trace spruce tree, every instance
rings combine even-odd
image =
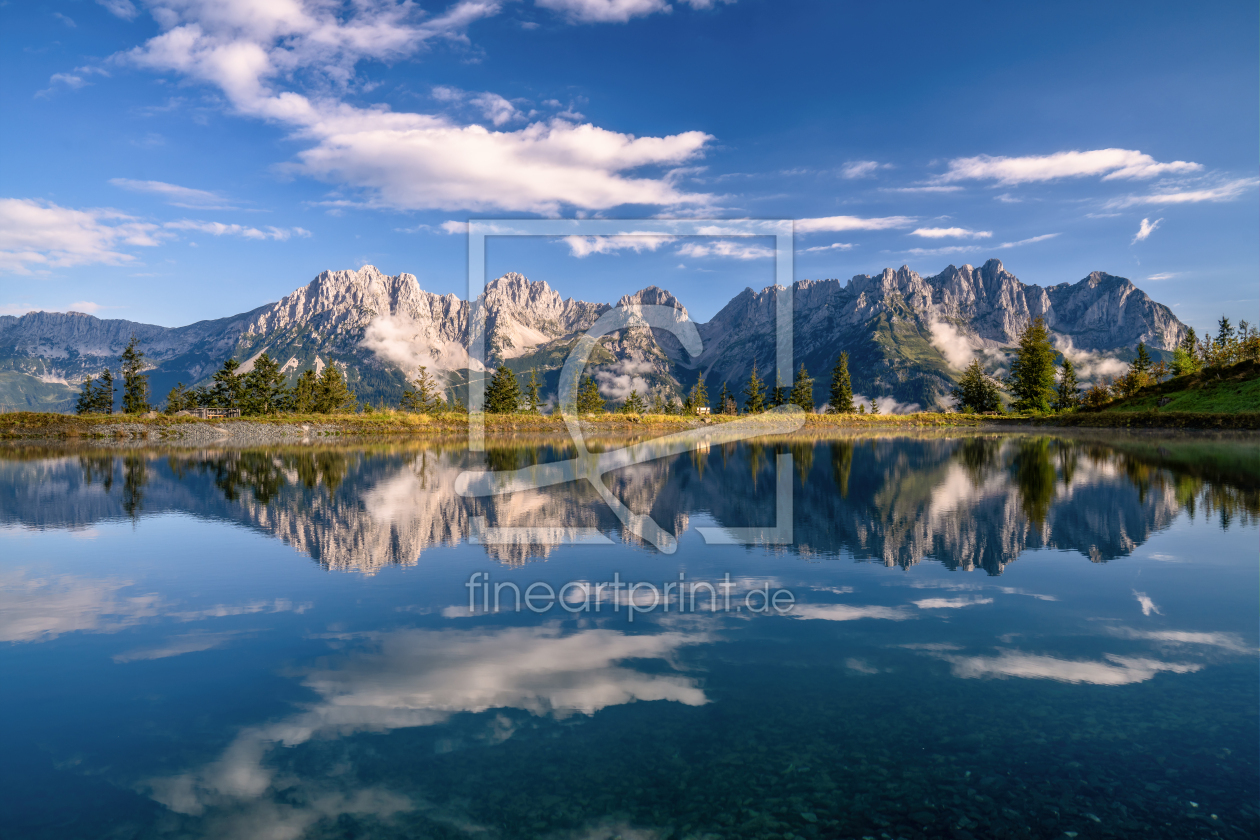
[[[874,397],[870,397],[870,414],[877,415],[881,413],[880,409]]]
[[[168,393],[164,413],[172,415],[196,406],[195,398],[190,390],[180,381]]]
[[[317,381],[315,371],[309,368],[300,374],[290,394],[289,403],[290,410],[299,414],[309,414],[315,412],[317,401]]]
[[[84,415],[90,413],[94,413],[97,405],[96,382],[92,375],[89,374],[84,381],[79,395],[76,401],[75,410],[77,415]]]
[[[521,395],[520,386],[515,374],[506,365],[500,365],[496,370],[487,389],[485,397],[485,410],[487,414],[514,414],[520,409]]]
[[[1072,361],[1064,355],[1053,409],[1059,412],[1068,411],[1078,406],[1081,400],[1080,385]]]
[[[96,386],[96,393],[94,401],[94,413],[109,414],[113,413],[115,397],[114,377],[109,368],[103,369]]]
[[[773,409],[784,405],[788,403],[789,392],[787,387],[776,372],[776,383],[771,392],[770,405]]]
[[[655,415],[665,415],[670,413],[669,408],[663,395],[659,391],[653,398],[651,413]]]
[[[632,389],[629,395],[620,410],[624,414],[642,414],[646,413],[647,406],[644,400],[638,393],[637,389]]]
[[[829,404],[831,411],[835,413],[852,413],[855,409],[853,398],[851,380],[848,368],[848,352],[841,352],[838,357],[832,373]]]
[[[542,401],[541,396],[541,381],[538,380],[535,369],[531,368],[526,386],[525,395],[528,413],[541,414]]]
[[[703,374],[701,374],[696,384],[691,390],[690,395],[690,409],[692,413],[697,413],[701,407],[708,407],[709,400]]]
[[[579,414],[587,414],[604,412],[606,406],[597,385],[592,378],[586,377],[580,385],[576,399],[576,409]]]
[[[243,400],[243,375],[239,374],[240,362],[233,358],[229,357],[213,377],[212,396],[214,407],[228,409],[241,409]]]
[[[256,359],[252,368],[241,380],[243,396],[242,414],[254,415],[272,415],[281,411],[287,402],[287,390],[279,364],[265,352]]]
[[[1153,367],[1153,363],[1148,351],[1144,342],[1140,342],[1138,346],[1136,356],[1131,365],[1131,370],[1143,376],[1148,375]]]
[[[141,414],[150,411],[148,399],[149,393],[148,378],[140,372],[144,369],[144,353],[138,348],[138,339],[133,333],[120,359],[124,384],[123,401],[123,412],[127,414]]]
[[[860,404],[858,407],[858,413],[865,415],[866,413],[866,409],[865,404]]]
[[[723,381],[717,400],[717,408],[715,413],[721,414],[725,414],[728,400],[729,398],[726,382]]]
[[[1007,381],[1009,390],[1015,397],[1014,408],[1018,411],[1029,411],[1048,412],[1054,392],[1055,378],[1055,352],[1049,338],[1049,333],[1040,315],[1027,325],[1020,337],[1018,350]]]
[[[765,385],[758,374],[757,366],[754,360],[749,380],[744,390],[745,400],[744,409],[746,413],[761,413],[765,408]]]
[[[807,413],[812,413],[814,409],[813,390],[813,380],[808,374],[805,366],[802,362],[796,376],[791,391],[790,402],[798,406]]]
[[[427,372],[426,366],[420,365],[418,370],[416,378],[410,381],[401,398],[401,408],[406,411],[421,413],[430,413],[438,411],[443,405],[443,400],[440,388],[432,375]]]
[[[347,413],[355,409],[357,401],[355,393],[349,388],[339,367],[330,362],[321,373],[316,382],[314,409],[316,413]]]
[[[958,411],[980,413],[1001,412],[1001,402],[997,384],[994,380],[985,374],[978,360],[973,360],[965,370],[957,385],[952,391],[952,396],[957,402]]]

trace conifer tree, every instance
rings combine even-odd
[[[182,381],[176,384],[168,393],[164,414],[172,415],[185,410],[196,407],[196,399],[191,389],[186,388]]]
[[[980,413],[1001,412],[1001,402],[997,384],[994,380],[985,374],[978,360],[973,360],[965,370],[957,385],[952,391],[952,396],[957,402],[958,411]]]
[[[440,388],[432,375],[427,372],[426,366],[420,365],[418,369],[417,376],[409,382],[402,396],[400,403],[402,410],[419,413],[430,413],[438,411],[443,405],[443,400]]]
[[[487,389],[485,397],[485,410],[487,414],[514,414],[520,409],[521,392],[519,383],[514,372],[504,365],[500,365],[496,370]]]
[[[813,390],[813,380],[808,374],[805,366],[802,362],[796,376],[791,390],[790,402],[798,406],[807,413],[812,413],[814,409]]]
[[[97,403],[96,382],[92,375],[89,374],[84,381],[79,395],[76,401],[75,410],[77,415],[84,415],[90,413],[95,413]]]
[[[788,403],[789,395],[789,390],[776,372],[776,383],[771,392],[770,405],[773,408],[782,406]]]
[[[715,413],[721,414],[725,414],[727,402],[729,398],[726,382],[723,381],[717,400],[717,407]]]
[[[579,388],[576,398],[576,409],[579,414],[599,413],[605,411],[606,405],[597,385],[592,378],[586,377]]]
[[[541,396],[541,382],[537,377],[535,369],[531,368],[525,391],[525,396],[528,413],[541,414],[542,401]]]
[[[879,406],[874,397],[870,397],[870,414],[877,415],[881,413]]]
[[[855,410],[852,392],[851,378],[848,368],[848,352],[841,352],[838,357],[832,373],[829,404],[831,411],[837,413],[851,413]]]
[[[265,352],[256,359],[252,368],[241,380],[243,398],[242,413],[252,415],[272,415],[281,411],[287,402],[287,390],[279,364]]]
[[[749,414],[762,412],[765,408],[765,385],[758,374],[757,366],[754,360],[749,380],[744,390],[745,399],[744,410]]]
[[[704,375],[701,374],[696,384],[691,390],[689,397],[690,409],[691,413],[697,413],[701,407],[707,407],[709,403],[707,391],[704,380]]]
[[[114,409],[115,393],[114,377],[110,368],[104,368],[97,382],[93,413],[112,414]]]
[[[670,413],[666,400],[662,393],[658,392],[653,397],[651,413],[655,415],[665,415]]]
[[[1055,352],[1049,338],[1049,334],[1043,319],[1039,316],[1026,326],[1019,339],[1019,347],[1008,378],[1008,388],[1015,397],[1014,408],[1018,411],[1031,411],[1048,412],[1054,391],[1055,379]]]
[[[241,409],[243,400],[243,375],[238,373],[241,363],[234,358],[228,358],[218,372],[213,376],[212,395],[214,407],[228,409]]]
[[[1073,363],[1068,357],[1064,355],[1053,408],[1059,412],[1068,411],[1080,405],[1081,397],[1079,383]]]
[[[144,353],[138,348],[138,339],[133,333],[120,359],[124,384],[123,399],[123,412],[127,414],[140,414],[150,411],[149,398],[148,377],[141,373],[144,366]]]
[[[858,408],[858,413],[861,414],[865,415],[866,411],[865,404],[860,404]]]
[[[330,362],[317,379],[315,394],[315,413],[348,413],[356,407],[357,398],[354,392],[350,390],[340,369],[337,365]]]
[[[290,394],[289,405],[290,410],[299,414],[307,414],[314,413],[316,408],[318,391],[316,375],[314,369],[308,368],[300,374]]]
[[[1140,342],[1138,346],[1136,356],[1134,360],[1131,364],[1131,370],[1143,376],[1148,375],[1154,365],[1144,342]]]
[[[645,414],[647,406],[645,402],[636,389],[633,388],[620,410],[623,414]]]

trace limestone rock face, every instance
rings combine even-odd
[[[823,403],[827,377],[839,351],[848,351],[855,390],[863,395],[889,397],[902,405],[941,403],[961,367],[975,357],[996,371],[1028,320],[1043,316],[1060,350],[1081,355],[1130,353],[1141,340],[1154,351],[1170,351],[1185,335],[1185,325],[1127,279],[1096,271],[1078,282],[1043,287],[1022,283],[996,259],[979,266],[950,266],[936,276],[923,277],[906,266],[848,280],[804,280],[793,284],[793,355],[816,378],[815,401]],[[326,271],[279,301],[242,314],[173,329],[70,312],[0,317],[0,363],[19,374],[76,387],[85,375],[113,365],[133,333],[150,361],[152,394],[158,402],[175,382],[204,383],[229,355],[248,364],[265,350],[292,376],[333,363],[343,369],[361,400],[395,402],[406,378],[422,364],[453,389],[465,382],[473,310],[465,299],[425,291],[413,274],[386,275],[368,264],[357,271]],[[739,292],[710,322],[697,324],[704,348],[693,358],[670,333],[635,326],[604,337],[588,369],[610,401],[621,400],[635,389],[643,396],[678,397],[703,374],[712,396],[723,382],[738,392],[755,361],[766,380],[774,380],[778,288]],[[511,272],[489,283],[481,298],[487,364],[505,363],[517,371],[536,370],[553,395],[559,371],[576,339],[612,306],[562,297],[546,283]],[[650,285],[615,304],[686,307],[669,291]]]

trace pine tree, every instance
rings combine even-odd
[[[115,393],[114,377],[110,369],[104,368],[97,382],[93,413],[112,414],[114,409]]]
[[[272,415],[280,412],[287,402],[287,390],[279,364],[265,352],[255,360],[252,368],[242,379],[243,402],[242,413],[252,415]]]
[[[855,410],[852,392],[851,380],[848,368],[848,352],[841,352],[838,357],[832,373],[829,404],[831,411],[837,413],[851,413]]]
[[[880,409],[874,397],[870,397],[870,414],[877,415],[881,413]]]
[[[196,406],[195,397],[190,389],[186,388],[181,380],[168,393],[164,413],[172,415]]]
[[[858,408],[858,413],[861,414],[865,415],[866,411],[865,404],[860,404]]]
[[[541,414],[542,401],[540,392],[542,383],[538,380],[535,369],[531,368],[526,386],[525,396],[528,413]]]
[[[699,409],[703,407],[708,407],[709,400],[703,374],[701,374],[696,384],[691,390],[689,397],[690,401],[690,409],[692,413],[698,413]]]
[[[638,393],[637,389],[633,388],[620,410],[622,414],[642,414],[646,413],[647,406],[644,400]]]
[[[798,406],[807,413],[812,413],[814,409],[813,390],[813,380],[808,374],[805,366],[802,362],[796,376],[791,391],[790,402]]]
[[[598,387],[592,378],[586,377],[579,388],[576,400],[576,409],[579,414],[586,414],[599,413],[605,411],[606,406]]]
[[[81,391],[76,401],[75,410],[77,415],[84,415],[90,413],[94,413],[97,405],[96,382],[94,378],[89,374],[83,382]]]
[[[443,405],[443,400],[440,388],[432,375],[427,372],[426,366],[420,365],[418,370],[416,378],[410,381],[401,398],[401,408],[406,411],[421,413],[432,413],[438,411]]]
[[[1018,350],[1008,378],[1008,388],[1015,397],[1014,408],[1018,411],[1029,411],[1048,412],[1054,391],[1055,379],[1055,352],[1049,338],[1049,333],[1041,317],[1037,317],[1024,330],[1020,337]]]
[[[1079,383],[1072,361],[1064,355],[1062,363],[1060,376],[1053,407],[1055,411],[1061,412],[1070,410],[1080,405],[1081,397]]]
[[[354,392],[350,390],[339,367],[330,362],[317,379],[315,393],[315,413],[348,413],[356,408],[357,398]]]
[[[127,414],[141,414],[150,411],[149,398],[148,378],[141,373],[144,366],[144,353],[138,348],[138,339],[133,333],[120,359],[124,384],[123,399],[123,412]]]
[[[765,385],[758,374],[757,366],[754,360],[749,380],[744,390],[745,399],[744,410],[749,414],[762,412],[765,408]]]
[[[313,369],[308,368],[300,374],[290,394],[289,403],[290,410],[299,414],[307,414],[314,413],[316,408],[318,391],[316,375]]]
[[[665,415],[670,413],[669,407],[663,395],[659,391],[653,398],[651,413],[655,415]]]
[[[1197,349],[1198,341],[1196,333],[1193,327],[1189,327],[1179,346],[1185,350],[1189,354],[1193,356]]]
[[[1136,356],[1134,360],[1131,364],[1131,370],[1144,376],[1150,372],[1154,365],[1144,342],[1140,342],[1138,346]]]
[[[726,412],[728,400],[730,399],[728,392],[727,386],[725,381],[723,381],[717,400],[717,409],[715,413],[721,414],[725,414]]]
[[[789,396],[789,391],[776,372],[776,383],[771,392],[770,405],[773,409],[787,404]]]
[[[500,365],[495,371],[485,395],[485,410],[487,414],[513,414],[519,410],[521,398],[520,386],[515,374],[504,365]]]
[[[233,358],[228,358],[214,375],[212,391],[214,407],[228,409],[241,409],[243,400],[243,375],[239,374],[240,362]]]
[[[952,396],[957,402],[958,411],[980,413],[1001,412],[1001,402],[997,384],[994,380],[985,374],[978,360],[973,360],[965,370],[957,385],[952,391]]]

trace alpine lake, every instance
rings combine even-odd
[[[489,440],[481,452],[460,441],[314,443],[253,449],[11,445],[0,452],[0,838],[76,838],[444,838],[585,840],[695,838],[1239,838],[1260,836],[1260,563],[1260,438],[1199,435],[992,433],[969,431],[746,440],[619,457],[615,440],[580,458],[562,441]]]

